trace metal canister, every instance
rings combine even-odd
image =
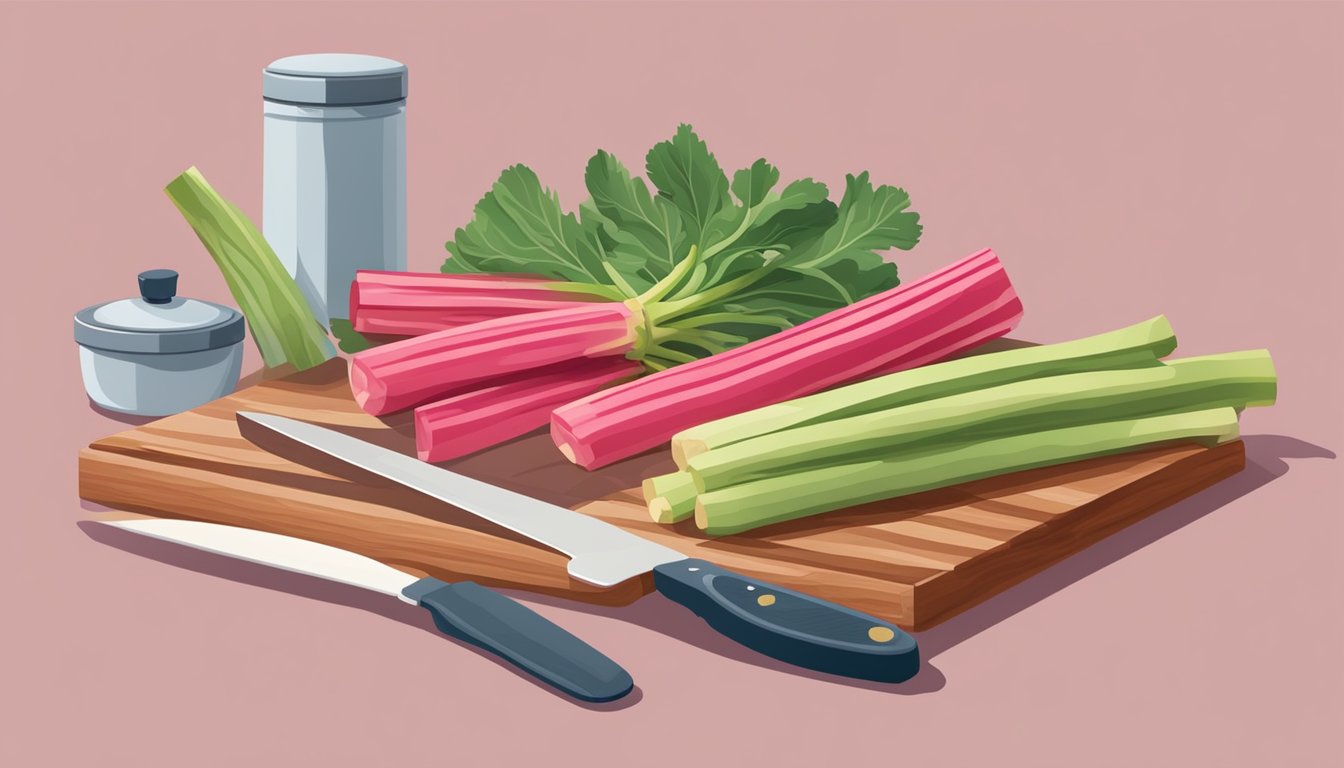
[[[263,70],[264,130],[263,234],[304,293],[320,321],[349,317],[349,288],[357,269],[406,270],[405,114],[407,90],[407,68],[399,62],[376,56],[340,53],[322,53],[285,57],[274,62]]]

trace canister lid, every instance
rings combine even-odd
[[[139,274],[141,297],[120,300],[88,307],[76,313],[74,325],[75,341],[84,346],[112,351],[147,353],[182,353],[230,346],[242,340],[245,334],[245,322],[242,314],[236,310],[219,304],[175,296],[178,274],[171,270],[150,270]]]
[[[263,97],[268,100],[290,103],[327,106],[352,106],[392,102],[405,99],[407,94],[407,67],[399,62],[378,56],[344,53],[319,53],[291,56],[276,60],[263,70]]]

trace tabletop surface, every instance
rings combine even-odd
[[[199,765],[521,765],[840,764],[845,758],[915,765],[1327,765],[1344,704],[1341,487],[1340,216],[1344,203],[1342,7],[1336,4],[903,4],[303,4],[0,4],[0,55],[3,80],[5,167],[0,193],[6,295],[3,462],[8,525],[0,549],[7,613],[3,660],[8,736],[0,741],[0,765]],[[1018,336],[1048,342],[1101,332],[1165,312],[1189,355],[1269,347],[1282,377],[1279,404],[1244,414],[1248,468],[1239,476],[1146,520],[919,637],[927,662],[915,680],[896,686],[862,684],[791,669],[736,647],[656,594],[619,609],[514,594],[626,665],[639,689],[617,704],[581,707],[436,634],[423,611],[382,597],[161,545],[113,540],[91,529],[75,486],[76,449],[126,425],[91,409],[82,390],[71,326],[76,309],[136,293],[136,273],[161,266],[181,272],[180,294],[236,306],[214,266],[161,188],[191,164],[252,217],[261,216],[261,67],[285,55],[324,50],[364,52],[404,61],[411,74],[407,114],[410,267],[436,270],[447,241],[503,167],[524,161],[573,209],[582,199],[582,164],[601,146],[637,169],[647,148],[689,121],[730,169],[766,155],[789,178],[812,176],[836,189],[848,171],[906,187],[927,228],[920,246],[895,258],[909,279],[988,245],[1003,258],[1027,308]],[[249,341],[246,371],[259,364]]]

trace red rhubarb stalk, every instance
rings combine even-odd
[[[894,288],[760,340],[582,398],[557,409],[552,415],[551,436],[566,458],[588,469],[598,468],[667,442],[676,432],[704,422],[816,392],[835,385],[933,362],[1009,332],[1021,318],[1022,306],[1007,275],[993,251],[986,249],[920,280]]]
[[[381,415],[415,406],[464,390],[467,386],[508,374],[577,359],[624,355],[635,348],[642,313],[623,302],[580,303],[565,308],[494,319],[414,337],[359,352],[351,358],[350,383],[356,402],[370,414]]]
[[[637,376],[644,370],[642,364],[622,357],[609,357],[597,359],[582,359],[519,374],[500,381],[417,408],[414,415],[417,452],[420,459],[431,462],[447,461],[509,440],[546,425],[554,408],[614,383]]]
[[[622,298],[610,286],[584,285],[524,275],[411,273],[360,270],[352,283],[350,295],[350,319],[355,330],[361,333],[381,335],[414,336],[506,316],[564,308],[576,302],[595,302]]]

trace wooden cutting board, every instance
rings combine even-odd
[[[1143,517],[1243,469],[1245,452],[1240,441],[1210,449],[1184,444],[1021,473],[864,506],[716,540],[700,534],[691,521],[670,528],[650,521],[638,487],[642,477],[675,469],[665,449],[589,473],[562,459],[545,434],[538,433],[445,465],[450,469],[596,516],[690,555],[874,614],[916,631],[925,629],[989,597]],[[309,371],[251,386],[213,403],[96,441],[80,452],[80,497],[132,512],[233,524],[302,537],[356,551],[404,569],[449,580],[465,579],[609,604],[628,603],[653,589],[648,575],[605,590],[568,579],[565,556],[436,501],[391,484],[353,476],[329,460],[271,454],[241,436],[234,415],[239,410],[263,411],[319,423],[413,454],[413,431],[407,413],[383,421],[361,412],[350,397],[344,360],[336,359]]]

